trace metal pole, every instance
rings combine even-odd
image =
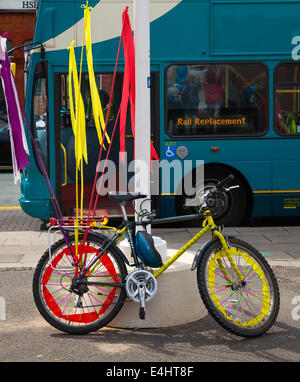
[[[149,198],[151,197],[150,186],[150,142],[151,127],[150,104],[150,0],[134,0],[134,28],[135,50],[136,89],[135,133],[135,158],[136,162],[135,167],[135,190],[145,194]],[[143,207],[150,211],[151,209],[151,202],[147,200],[143,203]],[[141,199],[136,201],[135,205],[136,211],[140,211]]]

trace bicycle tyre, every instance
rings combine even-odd
[[[234,261],[243,275],[246,284],[235,289],[234,285],[238,285],[238,278],[227,258],[221,250],[222,248],[219,240],[213,241],[207,248],[202,255],[197,270],[197,281],[200,294],[204,304],[211,315],[223,328],[236,335],[244,337],[256,337],[261,335],[271,328],[275,321],[278,315],[280,302],[280,295],[277,281],[273,271],[268,263],[261,253],[249,244],[237,238],[232,237],[228,237],[227,240]],[[223,266],[227,273],[236,284],[230,284],[222,271]]]
[[[51,246],[51,261],[49,257],[49,249],[43,254],[35,270],[33,278],[33,294],[35,303],[40,313],[47,322],[58,330],[72,334],[86,334],[97,330],[106,325],[118,314],[124,303],[126,296],[125,287],[90,285],[80,300],[78,294],[71,290],[72,280],[78,272],[78,266],[74,266],[74,261],[64,239],[58,241]],[[100,281],[115,283],[124,283],[127,275],[127,268],[113,244],[101,257],[91,269],[87,275],[87,281]],[[104,236],[96,236],[88,234],[85,245],[78,244],[78,254],[82,253],[83,263],[88,264],[93,260],[106,239]],[[75,236],[70,236],[69,243],[75,254]]]

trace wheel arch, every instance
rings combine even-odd
[[[248,181],[242,172],[236,168],[227,164],[222,163],[218,162],[209,162],[204,164],[204,180],[205,178],[205,171],[208,169],[212,170],[215,168],[219,170],[220,170],[221,167],[223,170],[232,174],[235,176],[239,177],[245,188],[246,193],[247,197],[247,211],[246,209],[244,220],[246,216],[251,216],[253,208],[253,196],[252,189]],[[180,195],[180,191],[184,190],[184,182],[187,177],[191,177],[191,172],[193,177],[196,173],[197,166],[188,173],[184,176],[178,186],[176,191],[176,195]]]

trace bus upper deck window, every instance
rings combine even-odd
[[[300,96],[299,98],[300,90],[300,65],[297,63],[286,63],[278,65],[275,71],[275,83],[274,106],[274,126],[278,134],[283,135],[300,135]]]
[[[47,166],[48,150],[48,101],[47,78],[47,67],[45,62],[42,62],[37,65],[34,78],[33,92],[32,105],[32,127],[35,140],[40,154],[45,166]]]
[[[238,136],[261,135],[265,133],[267,126],[267,99],[268,79],[266,67],[260,63],[227,63],[225,64],[210,64],[170,65],[166,73],[167,85],[166,94],[167,124],[166,128],[169,135],[181,137],[213,136]]]

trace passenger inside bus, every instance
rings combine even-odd
[[[205,76],[203,78],[203,86],[205,94],[206,102],[208,109],[213,111],[212,115],[215,117],[219,116],[224,97],[223,96],[222,77],[220,68],[219,64],[215,66],[208,66]]]
[[[275,111],[276,129],[278,134],[288,135],[296,135],[300,133],[300,78],[299,63],[284,63],[279,65],[278,65],[275,71],[275,99],[276,107]]]
[[[228,101],[227,103],[229,108],[233,108],[240,111],[241,106],[242,92],[242,87],[240,82],[237,77],[236,73],[235,73],[231,71],[228,89]],[[226,104],[225,102],[225,106],[226,108]]]
[[[278,98],[277,96],[276,99],[276,106],[275,104],[276,110],[276,126],[280,134],[289,134],[290,132],[290,130],[286,124],[283,115]]]
[[[184,87],[181,92],[181,98],[183,107],[187,109],[198,109],[199,102],[199,98],[198,93],[200,89],[200,84],[197,84],[196,81],[195,76],[191,74],[187,74],[185,78],[185,83]]]

